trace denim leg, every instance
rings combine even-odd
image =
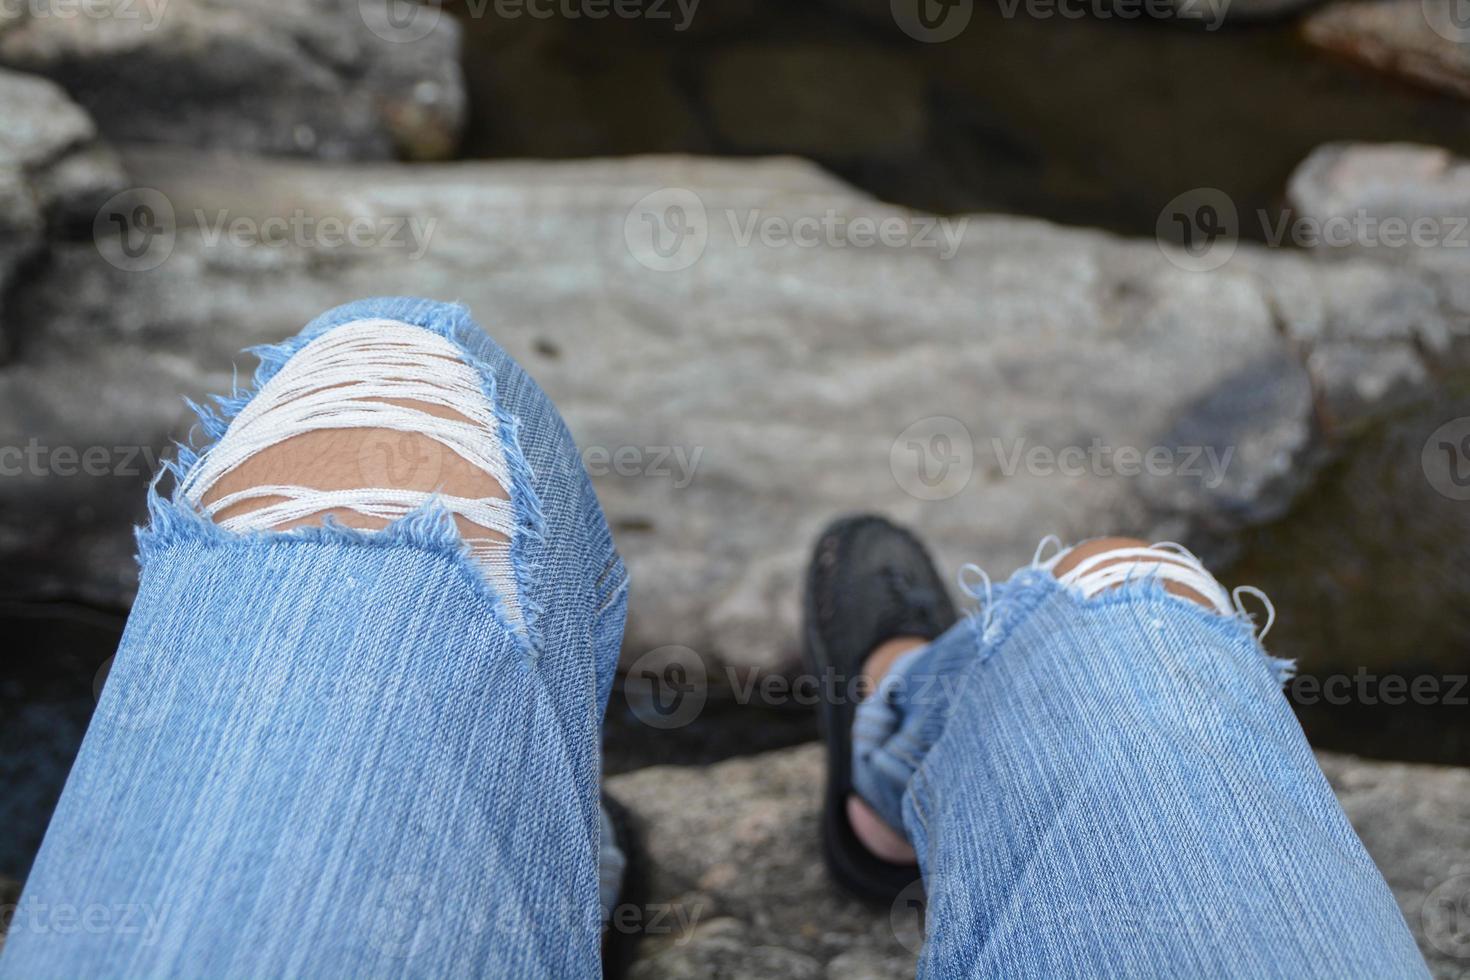
[[[1103,976],[1424,977],[1428,973],[1390,891],[1347,822],[1280,690],[1282,664],[1266,656],[1245,620],[1222,616],[1167,594],[1158,581],[1140,581],[1086,601],[1045,572],[1027,568],[1002,589],[986,626],[962,622],[920,655],[954,670],[953,696],[894,706],[908,756],[919,756],[901,795],[902,823],[919,856],[929,896],[928,937],[920,962],[920,976],[1089,977]]]
[[[592,976],[600,969],[598,730],[620,643],[626,595],[624,574],[567,432],[545,396],[457,307],[410,300],[374,300],[333,311],[306,328],[303,339],[343,322],[377,316],[418,324],[453,339],[481,370],[516,457],[511,497],[525,524],[511,541],[525,622],[510,624],[444,513],[426,509],[375,533],[324,526],[244,535],[225,533],[175,501],[152,499],[153,521],[140,535],[141,586],[111,673],[15,913],[0,963],[0,976]],[[299,345],[300,338],[267,353],[264,373]]]

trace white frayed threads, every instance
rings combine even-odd
[[[465,498],[422,491],[373,486],[329,491],[298,485],[262,485],[225,495],[205,505],[201,500],[224,475],[265,449],[305,432],[359,428],[395,430],[433,439],[507,488],[512,483],[496,417],[481,388],[479,371],[465,363],[455,345],[431,331],[393,320],[372,319],[345,324],[329,331],[294,354],[232,420],[225,435],[204,453],[182,483],[181,494],[226,529],[239,532],[270,529],[340,508],[389,522],[413,511],[433,498],[451,514],[512,539],[517,525],[511,502],[497,498]],[[508,542],[493,538],[467,538],[470,553],[517,621],[521,615]],[[423,403],[449,410],[461,417],[446,418],[392,400]],[[219,512],[248,501],[262,502],[254,509],[219,520]]]
[[[1261,590],[1253,586],[1240,586],[1231,593],[1225,590],[1191,551],[1176,542],[1159,542],[1147,547],[1116,549],[1102,552],[1084,559],[1058,579],[1062,585],[1078,589],[1085,598],[1091,598],[1106,590],[1140,579],[1154,578],[1190,589],[1206,600],[1214,610],[1222,615],[1239,615],[1249,619],[1242,597],[1249,594],[1260,600],[1267,610],[1267,621],[1256,637],[1262,641],[1276,619],[1274,606]],[[1047,571],[1052,572],[1069,551],[1062,550],[1046,559],[1041,558],[1049,545],[1061,546],[1059,540],[1050,534],[1039,543],[1032,566]]]

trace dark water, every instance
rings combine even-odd
[[[1306,45],[1296,21],[1226,26],[1212,32],[1178,22],[1005,17],[999,4],[978,2],[971,22],[956,39],[932,45],[912,40],[895,27],[884,0],[818,3],[789,0],[724,0],[700,5],[686,31],[667,21],[465,18],[464,64],[472,102],[464,156],[562,158],[670,152],[731,156],[789,153],[809,158],[882,199],[935,211],[1002,211],[1150,236],[1167,201],[1190,188],[1215,187],[1229,193],[1239,211],[1241,237],[1260,240],[1267,234],[1260,210],[1275,214],[1292,171],[1315,147],[1338,140],[1433,143],[1470,156],[1467,102],[1373,72]]]
[[[1230,571],[1231,582],[1259,584],[1273,597],[1280,618],[1269,638],[1274,653],[1298,659],[1304,677],[1315,678],[1290,689],[1307,732],[1316,744],[1372,756],[1470,765],[1470,501],[1444,496],[1425,472],[1425,442],[1447,421],[1470,418],[1470,386],[1455,385],[1443,395],[1405,411],[1363,434],[1281,521],[1244,533],[1242,557]],[[1448,463],[1431,447],[1431,460]],[[1443,471],[1431,470],[1444,487]]]
[[[39,843],[93,709],[99,673],[111,657],[121,633],[124,616],[67,604],[26,605],[0,604],[0,633],[5,636],[7,653],[0,660],[0,828],[0,878],[22,878]]]

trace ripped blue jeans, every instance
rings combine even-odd
[[[899,659],[857,714],[853,786],[892,826],[904,829],[918,856],[929,901],[920,977],[1427,977],[1427,970],[1391,892],[1345,818],[1280,688],[1289,665],[1266,655],[1245,618],[1224,616],[1172,595],[1155,579],[1138,580],[1086,600],[1042,568],[1028,567],[999,588],[982,615],[963,619],[934,642]]]
[[[443,509],[424,507],[372,533],[332,524],[245,533],[229,532],[177,497],[150,496],[150,525],[139,532],[141,585],[103,693],[11,921],[0,963],[3,978],[488,976],[524,978],[597,976],[602,927],[598,872],[601,715],[613,682],[626,606],[626,576],[572,441],[550,400],[459,306],[407,299],[362,301],[324,313],[294,339],[263,351],[255,386],[201,413],[205,434],[214,440],[304,345],[341,325],[380,318],[422,328],[446,340],[478,374],[504,454],[513,524],[508,557],[518,602],[496,594]],[[181,471],[199,463],[195,452],[182,451]]]

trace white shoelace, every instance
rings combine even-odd
[[[313,431],[355,428],[387,429],[432,438],[506,488],[512,485],[496,417],[481,388],[479,371],[466,364],[453,344],[431,331],[393,320],[369,319],[338,326],[301,348],[232,420],[225,434],[203,454],[181,485],[181,494],[226,529],[238,532],[269,529],[336,509],[391,521],[411,512],[433,498],[452,514],[511,539],[516,530],[515,511],[509,501],[497,498],[469,498],[375,486],[330,491],[298,485],[260,485],[226,495],[205,505],[201,499],[220,478],[258,453],[296,435]],[[508,542],[493,538],[469,538],[470,553],[517,620],[521,615]],[[449,409],[463,418],[446,418],[390,400],[408,400]],[[248,512],[220,519],[217,514],[244,501],[270,501]]]

